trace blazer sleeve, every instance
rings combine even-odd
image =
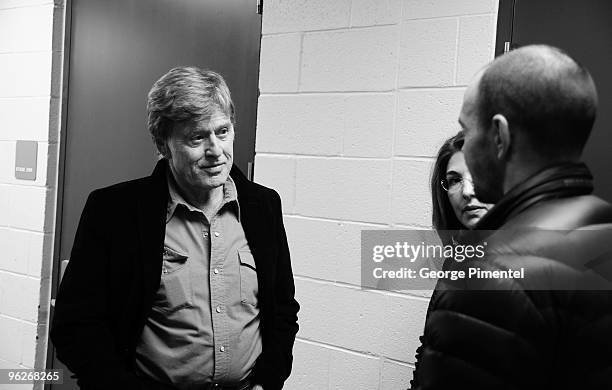
[[[261,384],[265,390],[278,390],[282,389],[284,382],[289,376],[291,372],[293,358],[292,353],[295,337],[298,331],[297,314],[299,310],[299,305],[295,298],[295,290],[288,243],[283,221],[281,202],[280,196],[272,190],[272,214],[276,220],[274,225],[277,229],[275,236],[277,241],[275,245],[279,248],[275,266],[276,266],[274,289],[272,293],[274,315],[272,321],[273,333],[273,340],[269,348],[257,361],[253,382]]]
[[[112,287],[109,282],[110,249],[108,247],[107,233],[112,227],[105,216],[105,204],[97,191],[93,191],[89,196],[81,216],[71,254],[71,258],[58,291],[50,336],[55,347],[57,356],[75,375],[81,388],[90,389],[142,389],[147,388],[135,374],[126,370],[125,357],[118,349],[109,325],[109,294]]]

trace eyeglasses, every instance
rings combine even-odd
[[[467,181],[473,186],[473,182],[471,179],[460,176],[447,177],[449,178],[442,179],[440,183],[443,189],[449,193],[454,193],[458,192],[462,190],[464,185],[464,182]]]

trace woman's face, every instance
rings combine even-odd
[[[472,229],[493,205],[482,203],[475,197],[474,188],[471,175],[466,165],[463,152],[459,151],[452,155],[448,163],[446,171],[446,178],[448,189],[448,197],[457,218],[467,229]]]

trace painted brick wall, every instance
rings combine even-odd
[[[55,210],[59,124],[63,30],[63,0],[0,0],[0,125],[0,247],[2,251],[0,258],[0,368],[44,368],[46,357],[51,267]],[[35,181],[17,180],[14,176],[16,140],[38,141],[37,176]]]
[[[297,298],[301,304],[300,329],[295,347],[294,371],[287,384],[287,389],[375,389],[388,390],[405,389],[411,379],[415,352],[423,327],[428,295],[360,290],[360,229],[376,227],[407,228],[430,227],[431,203],[427,186],[434,153],[444,139],[458,131],[457,118],[465,86],[476,70],[493,58],[498,1],[485,0],[266,0],[264,6],[259,105],[256,149],[255,180],[276,189],[281,193],[296,282]]]

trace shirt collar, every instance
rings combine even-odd
[[[180,192],[177,184],[169,168],[166,176],[168,185],[169,195],[166,218],[166,223],[168,223],[174,214],[178,205],[184,206],[187,210],[204,214],[201,210],[197,208],[184,199]],[[235,204],[235,210],[238,221],[240,222],[240,208],[238,200],[237,188],[232,178],[229,175],[223,186],[223,200],[219,210],[220,210],[227,204]]]

